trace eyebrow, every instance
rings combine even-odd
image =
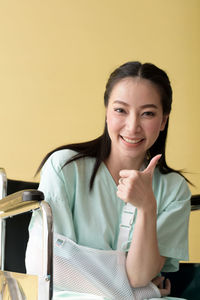
[[[140,108],[144,109],[147,108],[153,108],[158,109],[158,106],[154,104],[144,104],[146,105],[142,105]],[[116,100],[112,103],[116,104],[115,103],[121,104],[125,106],[129,106],[130,105],[125,102],[120,100]]]

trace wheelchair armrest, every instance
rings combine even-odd
[[[6,197],[0,200],[0,218],[5,218],[9,217],[29,211],[36,209],[40,207],[40,201],[44,200],[44,195],[41,191],[35,190],[23,190],[18,192],[17,192]]]

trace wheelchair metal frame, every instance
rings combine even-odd
[[[38,291],[34,291],[34,295],[36,295],[39,300],[48,300],[52,299],[53,289],[53,220],[51,208],[48,203],[44,201],[44,197],[43,193],[37,190],[25,190],[17,192],[6,197],[7,185],[7,178],[4,169],[0,169],[0,197],[2,198],[0,201],[0,240],[1,244],[0,251],[0,299],[21,300],[27,299],[26,295],[25,286],[26,283],[31,280],[37,282],[38,287]],[[41,209],[43,224],[43,254],[42,252],[43,259],[42,274],[40,277],[28,274],[16,273],[4,270],[5,244],[5,234],[6,228],[5,223],[5,219],[34,210]],[[22,276],[24,285],[19,282],[19,274]],[[35,299],[35,296],[31,299],[29,296],[29,300]]]

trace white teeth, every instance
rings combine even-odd
[[[123,137],[124,140],[129,143],[134,144],[135,144],[141,141],[143,139],[130,139]]]

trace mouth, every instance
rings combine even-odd
[[[127,143],[134,145],[140,144],[144,139],[142,138],[136,139],[132,139],[125,137],[121,136],[122,139]]]

